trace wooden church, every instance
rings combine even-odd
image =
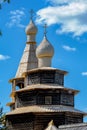
[[[38,30],[33,21],[31,17],[29,25],[26,27],[26,31],[27,39],[26,44],[23,55],[20,62],[16,75],[14,78],[10,79],[10,83],[12,84],[12,91],[10,95],[12,99],[11,103],[7,103],[7,106],[10,106],[10,112],[6,114],[6,122],[8,129],[9,130],[45,130],[48,124],[52,119],[54,123],[55,124],[51,123],[50,124],[47,129],[52,130],[54,130],[55,126],[57,130],[86,130],[87,128],[87,124],[83,123],[83,117],[87,114],[83,112],[74,108],[74,96],[80,91],[69,88],[64,87],[64,77],[67,73],[66,71],[51,67],[51,61],[54,54],[54,49],[53,47],[48,40],[46,34],[46,29],[44,32],[44,37],[42,41],[38,47],[36,47],[36,42],[35,38]],[[51,125],[52,127],[53,129],[51,129]]]

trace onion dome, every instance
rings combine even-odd
[[[36,50],[36,54],[37,58],[48,57],[52,57],[54,53],[54,51],[53,47],[47,39],[45,36],[44,38]]]
[[[37,28],[34,23],[32,19],[31,18],[30,22],[26,28],[25,31],[27,35],[36,34],[37,32]]]
[[[25,30],[27,37],[27,42],[25,43],[30,44],[36,44],[36,34],[38,30],[34,23],[32,19],[31,19],[29,24],[26,28]]]
[[[38,67],[50,67],[51,65],[51,60],[53,56],[54,52],[54,48],[53,47],[47,39],[46,36],[44,38],[38,47],[37,46],[36,52],[36,56],[38,59]]]

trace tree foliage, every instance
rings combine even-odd
[[[10,3],[10,0],[4,0],[2,1]]]
[[[1,2],[0,3],[0,10],[2,7],[2,5],[3,2],[7,2],[10,3],[10,0],[2,0],[2,4]],[[0,37],[2,35],[2,31],[0,29]]]
[[[10,3],[10,0],[2,0],[0,3],[0,10],[2,7],[2,3],[5,2]]]
[[[5,115],[3,112],[3,108],[1,106],[0,111],[0,130],[7,130],[6,126]]]

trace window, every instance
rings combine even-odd
[[[52,97],[50,96],[45,96],[45,104],[52,104]]]
[[[63,105],[67,105],[74,106],[74,97],[71,93],[70,95],[68,94],[62,94],[61,97],[61,102]]]

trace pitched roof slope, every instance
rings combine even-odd
[[[36,50],[36,45],[34,44],[26,44],[26,46],[22,57],[16,74],[17,79],[18,77],[22,77],[22,74],[27,71],[32,69],[37,68],[37,60],[35,52]]]
[[[87,123],[82,123],[78,124],[68,125],[59,126],[58,130],[87,130]]]

